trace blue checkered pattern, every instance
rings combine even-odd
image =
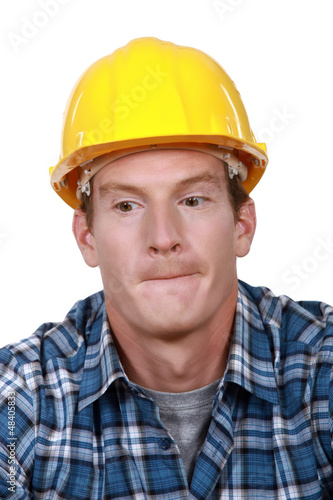
[[[77,303],[61,324],[44,324],[28,339],[0,350],[0,498],[15,500],[37,499],[92,500],[122,499],[153,500],[217,499],[302,500],[333,499],[332,419],[333,309],[326,304],[315,302],[294,302],[283,296],[276,299],[267,288],[253,288],[240,281],[233,339],[226,371],[213,402],[211,424],[189,488],[178,447],[161,423],[155,403],[128,380],[123,371],[113,344],[105,309],[103,292]],[[8,402],[15,396],[15,440],[9,441],[8,418]],[[8,461],[15,453],[15,469]]]

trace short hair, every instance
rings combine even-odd
[[[235,223],[239,220],[240,209],[244,203],[250,199],[249,195],[245,190],[242,184],[237,175],[236,175],[231,179],[229,175],[229,170],[228,166],[223,162],[227,187],[227,191],[230,205],[232,209],[234,217]],[[93,218],[94,214],[93,209],[93,177],[90,181],[90,194],[89,196],[85,193],[82,194],[82,199],[81,203],[80,208],[85,214],[88,228],[90,232],[92,232],[93,226]]]

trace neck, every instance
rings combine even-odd
[[[199,329],[181,336],[163,337],[147,337],[135,332],[115,316],[114,312],[108,314],[116,347],[126,374],[131,381],[143,387],[162,392],[186,392],[206,386],[223,376],[226,367],[235,314],[237,295],[228,313],[214,319],[210,325],[205,325]]]

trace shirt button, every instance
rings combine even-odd
[[[170,441],[167,439],[161,439],[159,442],[159,447],[164,451],[168,450],[170,447]]]

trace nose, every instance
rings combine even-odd
[[[169,207],[154,206],[149,212],[147,228],[148,226],[147,243],[148,252],[152,255],[166,255],[170,253],[175,253],[180,252],[182,247],[181,228],[181,223],[179,215],[177,215],[176,210]]]

